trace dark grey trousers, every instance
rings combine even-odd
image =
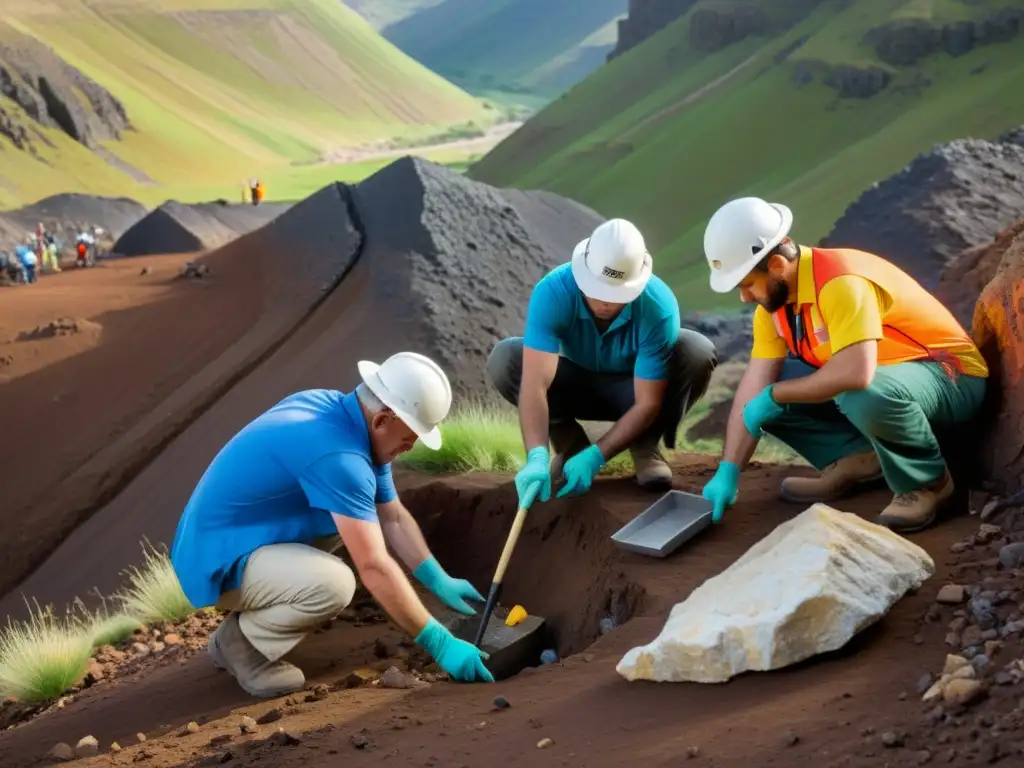
[[[548,392],[549,419],[553,423],[572,420],[615,422],[635,404],[633,373],[600,373],[587,370],[564,357],[560,357],[555,377]],[[714,344],[700,333],[682,328],[669,364],[668,383],[659,415],[651,426],[636,440],[637,444],[653,444],[663,437],[667,447],[674,450],[677,429],[684,416],[705,393],[712,373],[718,362]],[[497,342],[488,359],[487,372],[492,385],[511,404],[518,405],[522,371],[523,337],[510,337]]]

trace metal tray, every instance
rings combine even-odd
[[[635,518],[612,535],[612,540],[620,547],[637,553],[660,558],[666,557],[687,541],[709,526],[712,522],[713,504],[700,496],[672,489]]]

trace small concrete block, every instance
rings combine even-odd
[[[506,625],[503,618],[499,618],[497,609],[489,619],[480,648],[490,656],[484,663],[497,681],[516,674],[528,666],[535,666],[548,641],[545,620],[541,617],[530,615],[513,627]],[[439,619],[455,636],[470,643],[474,642],[481,615],[471,616],[455,614],[445,619]]]

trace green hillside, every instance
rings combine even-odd
[[[545,101],[561,92],[601,65],[615,41],[615,20],[625,14],[628,0],[444,0],[383,29],[384,36],[415,59],[471,92],[510,102],[530,102],[529,95],[540,96]]]
[[[468,170],[471,177],[496,184],[552,190],[573,197],[607,215],[631,218],[644,230],[655,255],[655,270],[673,286],[688,310],[738,306],[736,297],[714,295],[708,288],[702,245],[704,224],[720,203],[739,195],[758,194],[793,206],[797,219],[794,237],[816,243],[864,188],[893,173],[935,143],[969,135],[990,138],[1024,121],[1024,37],[1014,24],[969,27],[999,37],[954,57],[943,46],[956,48],[953,22],[988,19],[999,9],[1024,7],[1022,0],[974,0],[831,0],[772,4],[770,14],[740,0],[700,0],[689,13],[645,42],[609,63],[550,105]],[[740,29],[728,17],[743,12],[756,31],[737,41],[707,31]]]
[[[63,190],[127,194],[142,200],[163,199],[172,192],[184,199],[208,196],[215,191],[236,198],[243,181],[254,176],[271,177],[302,163],[311,168],[328,151],[397,137],[405,141],[433,136],[470,121],[486,124],[498,113],[421,65],[384,40],[358,14],[334,0],[73,0],[6,1],[0,27],[0,68],[5,44],[19,46],[35,37],[122,102],[132,129],[91,149],[53,126],[35,124],[22,105],[0,95],[0,111],[27,126],[36,154],[16,149],[0,134],[0,204],[7,206]]]

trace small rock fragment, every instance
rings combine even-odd
[[[75,747],[75,757],[82,758],[98,754],[99,748],[98,740],[91,735],[87,735],[79,740]]]
[[[537,742],[536,748],[541,749],[545,749],[550,747],[554,745],[554,741],[550,738],[543,738]]]
[[[695,746],[691,746],[687,748],[687,758],[690,759],[698,757],[700,753],[699,747]]]
[[[922,694],[932,686],[935,680],[934,676],[930,672],[926,672],[917,680],[916,689],[917,693]]]
[[[282,728],[279,728],[268,740],[277,745],[282,746],[298,746],[302,740]]]
[[[147,738],[145,734],[141,732],[140,732],[135,735],[137,736],[136,737],[137,741],[141,743],[146,741]]]
[[[951,706],[964,705],[970,704],[980,698],[984,692],[983,684],[979,680],[958,678],[950,681],[945,687],[943,691],[943,698],[946,704]]]
[[[271,723],[281,719],[283,715],[283,713],[280,708],[272,708],[256,720],[256,724],[263,725]]]
[[[195,721],[189,721],[182,731],[180,735],[185,735],[194,734],[199,732],[200,728],[199,724]]]
[[[174,633],[170,633],[163,636],[163,642],[168,646],[180,645],[182,642],[180,635]]]
[[[245,734],[252,734],[258,732],[258,726],[255,720],[249,716],[243,716],[240,726],[240,731]]]
[[[310,693],[307,694],[304,699],[305,702],[313,702],[325,700],[328,696],[330,690],[328,686],[323,684],[316,684],[310,689]]]
[[[117,741],[113,741],[110,746],[110,751],[115,753],[122,751],[122,748]]]
[[[953,654],[947,654],[943,670],[943,674],[951,674],[960,669],[969,665],[970,662],[965,658],[961,656]]]
[[[783,734],[782,741],[784,745],[788,747],[795,746],[800,740],[799,735],[792,731],[788,731]]]
[[[917,762],[920,766],[928,763],[932,760],[933,756],[931,752],[927,749],[923,749],[918,751],[916,755]]]
[[[1000,563],[1007,569],[1012,569],[1021,567],[1024,562],[1024,542],[1012,542],[1001,547],[998,555]]]
[[[494,708],[500,710],[507,709],[511,706],[509,701],[506,697],[498,695],[494,698],[493,702]]]
[[[386,688],[403,689],[412,688],[417,686],[421,683],[411,676],[403,672],[396,667],[392,665],[381,675],[379,682],[381,686]]]
[[[559,660],[556,651],[552,649],[546,649],[541,653],[540,658],[541,663],[546,665],[555,663]]]
[[[361,750],[371,746],[371,742],[366,733],[364,731],[350,735],[350,744],[355,748]]]
[[[62,762],[66,762],[73,761],[76,757],[74,749],[69,745],[63,742],[59,742],[53,746],[47,755],[49,759]]]
[[[965,598],[965,591],[964,586],[955,584],[947,584],[941,587],[936,597],[936,601],[941,604],[954,605],[964,602]]]
[[[902,733],[900,733],[893,731],[886,731],[881,736],[881,743],[887,748],[898,748],[903,746],[905,742],[905,738]]]

